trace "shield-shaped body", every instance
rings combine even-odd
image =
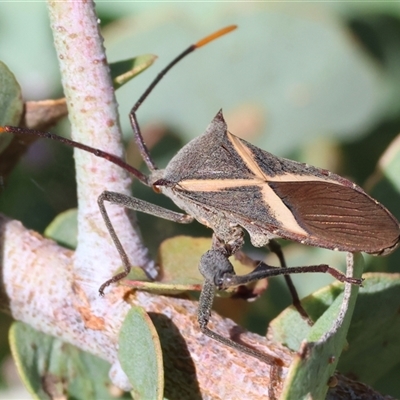
[[[170,162],[165,170],[155,172],[151,180],[156,187],[169,197],[181,208],[214,231],[220,239],[229,241],[233,227],[241,227],[248,231],[253,245],[262,247],[272,238],[280,237],[315,246],[343,251],[388,254],[399,244],[399,223],[389,211],[352,182],[328,171],[301,163],[277,157],[252,145],[228,132],[221,110],[208,127],[205,133],[184,146]]]

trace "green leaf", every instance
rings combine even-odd
[[[18,125],[22,116],[23,108],[21,89],[13,74],[4,63],[0,62],[0,126],[7,125]],[[4,133],[1,135],[0,146],[0,152],[2,152],[9,144],[13,136],[12,134]]]
[[[187,236],[177,236],[173,238],[167,239],[160,244],[157,261],[162,269],[162,283],[187,284],[202,284],[204,280],[198,269],[199,262],[202,255],[211,248],[211,238],[195,238]]]
[[[391,143],[380,158],[377,170],[369,180],[370,186],[369,188],[372,196],[376,197],[380,201],[394,213],[400,219],[400,207],[399,203],[400,185],[400,135],[398,135]]]
[[[146,69],[153,64],[157,57],[157,56],[149,54],[145,54],[137,57],[126,60],[115,62],[110,64],[111,75],[113,80],[114,89],[117,89],[142,72]]]
[[[198,266],[201,255],[205,253],[211,247],[211,240],[208,238],[195,238],[184,236],[178,236],[173,238],[167,239],[160,244],[158,255],[157,262],[162,272],[160,281],[152,282],[125,281],[131,287],[158,293],[169,294],[175,294],[189,290],[200,291],[204,279],[198,270]],[[131,279],[129,274],[128,279]]]
[[[282,399],[298,399],[307,397],[316,398],[324,398],[328,388],[327,384],[329,377],[333,375],[340,355],[346,343],[346,337],[358,293],[359,287],[355,285],[336,283],[306,298],[302,304],[313,319],[318,318],[313,326],[309,327],[293,308],[286,310],[270,324],[269,336],[288,345],[298,352],[290,368],[283,390]],[[348,264],[348,273],[354,276],[361,276],[363,265],[363,257],[359,254],[354,254],[354,264],[355,274],[352,273],[352,255],[349,255]]]
[[[158,334],[148,314],[141,307],[132,307],[128,313],[123,323],[120,331],[118,356],[122,367],[133,387],[132,393],[135,400],[146,400],[150,399],[159,400],[163,399],[164,378],[162,352]]]
[[[180,235],[167,239],[160,245],[158,256],[158,262],[163,271],[162,282],[170,282],[187,284],[192,283],[198,284],[203,282],[204,280],[198,269],[199,262],[202,255],[212,248],[212,238],[193,237]],[[256,265],[251,266],[232,256],[230,260],[235,270],[238,275],[249,273]]]
[[[45,236],[52,239],[56,241],[61,245],[68,247],[72,249],[75,249],[77,245],[77,233],[78,229],[77,224],[77,209],[71,209],[57,215],[55,219],[49,224],[44,233]]]
[[[34,399],[52,399],[59,398],[79,400],[77,399],[115,399],[115,395],[110,393],[111,382],[108,377],[110,364],[96,357],[60,340],[35,330],[26,324],[17,321],[11,327],[9,337],[12,353],[21,379]],[[130,398],[129,394],[124,394],[124,398]]]
[[[394,187],[399,194],[400,192],[400,173],[399,175],[400,167],[400,135],[398,135],[395,140],[391,143],[382,156],[379,162],[379,170],[389,181]]]
[[[363,287],[360,291],[347,338],[349,346],[340,358],[339,369],[341,373],[357,376],[358,380],[368,384],[373,384],[400,362],[400,317],[399,313],[400,295],[400,274],[369,273],[364,275]]]
[[[399,221],[400,219],[400,135],[398,135],[387,148],[379,161],[378,166],[374,174],[368,179],[368,192],[376,199],[388,208]],[[400,251],[396,251],[388,257],[369,257],[369,263],[374,267],[367,269],[382,272],[398,272],[400,263]]]

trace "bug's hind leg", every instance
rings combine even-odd
[[[292,298],[292,304],[296,309],[302,317],[304,318],[311,327],[314,323],[305,310],[302,305],[296,289],[290,275],[284,275],[284,278],[287,285]],[[287,268],[287,266],[283,253],[282,249],[279,243],[272,239],[267,245],[270,251],[278,257],[281,268]]]

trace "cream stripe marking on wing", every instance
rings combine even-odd
[[[267,177],[254,159],[254,157],[250,149],[237,137],[232,134],[227,130],[227,137],[231,142],[238,154],[242,159],[253,174],[260,179],[266,180]]]
[[[323,178],[317,177],[313,175],[302,175],[286,173],[285,174],[277,175],[273,177],[266,176],[265,180],[269,181],[270,182],[288,182],[315,181],[329,183],[338,185],[342,186],[344,185],[339,182],[328,178]]]
[[[179,182],[178,186],[183,189],[189,191],[197,191],[208,192],[219,191],[225,189],[238,187],[249,186],[258,186],[262,188],[265,184],[264,180],[256,179],[206,179],[202,180],[198,179],[187,179]]]
[[[272,177],[264,173],[256,161],[252,152],[239,138],[227,131],[227,136],[230,141],[239,155],[253,174],[258,178],[264,181],[274,182],[284,182],[315,181],[326,182],[336,184],[342,186],[340,182],[330,179],[327,177],[325,178],[317,177],[313,175],[303,175],[286,173],[280,175],[276,175]]]
[[[280,222],[285,229],[298,234],[308,237],[310,235],[299,226],[290,210],[285,205],[279,197],[265,182],[258,179],[247,180],[243,179],[227,180],[189,180],[182,181],[178,184],[182,189],[194,192],[196,191],[203,192],[214,192],[229,188],[248,186],[257,186],[260,188],[264,203],[268,205],[268,210],[276,220]]]
[[[286,206],[282,201],[278,195],[265,183],[262,187],[262,195],[265,204],[268,204],[269,210],[275,219],[281,223],[285,230],[291,232],[302,235],[306,237],[310,236],[297,222],[292,213]]]

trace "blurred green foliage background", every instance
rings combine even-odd
[[[153,67],[117,91],[122,125],[126,139],[129,159],[132,164],[139,165],[137,152],[130,143],[131,133],[127,116],[130,108],[159,70],[185,47],[221,27],[234,23],[239,25],[239,30],[195,53],[174,69],[140,109],[138,116],[146,136],[156,138],[152,152],[158,165],[163,166],[184,143],[202,133],[218,110],[223,108],[231,132],[277,155],[323,167],[345,176],[366,188],[400,218],[399,188],[394,185],[391,176],[400,177],[400,171],[392,167],[390,176],[378,176],[376,164],[400,131],[400,4],[396,3],[192,3],[125,3],[99,2],[97,9],[103,31],[109,61],[116,61],[147,53],[156,54],[159,58]],[[10,176],[4,177],[0,199],[0,210],[8,216],[21,220],[25,226],[42,232],[57,214],[76,205],[72,149],[42,139],[33,145]],[[45,3],[0,3],[0,58],[13,72],[20,83],[26,101],[62,97],[62,91]],[[252,304],[221,298],[216,305],[219,311],[255,331],[264,334],[268,322],[291,302],[281,279],[271,279],[270,286],[261,299]],[[198,224],[182,226],[139,214],[145,240],[155,256],[161,240],[177,234],[210,236],[211,232]],[[286,256],[290,265],[325,263],[338,267],[344,265],[345,255],[318,249],[310,249],[298,244],[286,244]],[[301,297],[332,281],[329,277],[306,275],[293,278]],[[383,259],[367,257],[368,270],[399,272],[399,253]],[[133,190],[136,196],[175,209],[170,201],[135,183]],[[400,385],[389,378],[372,383],[384,393],[400,397]],[[8,355],[6,329],[0,337],[0,364]],[[68,122],[63,120],[53,131],[68,134]],[[256,257],[265,257],[264,251],[247,248]],[[0,314],[0,326],[7,327],[10,320]],[[391,375],[399,374],[400,363]],[[268,262],[278,264],[272,256]],[[5,384],[0,375],[0,386]],[[398,145],[391,149],[396,153]]]

